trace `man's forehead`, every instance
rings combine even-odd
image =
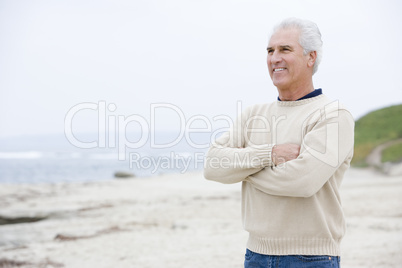
[[[298,42],[299,35],[299,31],[296,29],[280,29],[272,35],[269,41],[269,47],[290,46],[292,47],[297,46]]]

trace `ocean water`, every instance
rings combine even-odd
[[[145,177],[167,173],[181,173],[198,170],[202,170],[203,166],[205,153],[209,144],[209,135],[194,136],[189,140],[185,138],[177,139],[177,133],[158,133],[158,139],[150,140],[134,148],[130,148],[135,142],[118,147],[118,142],[113,146],[97,146],[93,148],[80,148],[71,144],[63,134],[36,136],[23,136],[0,139],[0,183],[49,183],[108,180],[114,179],[115,172],[126,172],[131,173],[138,177]],[[82,134],[78,139],[82,141],[96,141],[97,137],[93,134]],[[138,141],[133,134],[131,140]]]

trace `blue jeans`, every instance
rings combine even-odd
[[[340,268],[340,257],[336,256],[331,256],[321,255],[317,256],[303,255],[286,255],[282,256],[270,255],[265,255],[253,252],[248,249],[246,251],[244,266],[246,268],[311,268]]]

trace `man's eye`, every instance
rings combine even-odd
[[[267,50],[269,54],[273,53],[273,51],[274,50],[271,49]]]

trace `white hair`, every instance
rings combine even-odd
[[[296,18],[289,18],[284,20],[279,24],[275,26],[273,30],[273,34],[279,30],[284,29],[298,29],[300,32],[299,43],[303,49],[305,55],[315,50],[317,55],[313,68],[313,75],[318,69],[318,65],[320,64],[322,57],[322,47],[323,43],[321,39],[321,34],[317,25],[313,22]]]

